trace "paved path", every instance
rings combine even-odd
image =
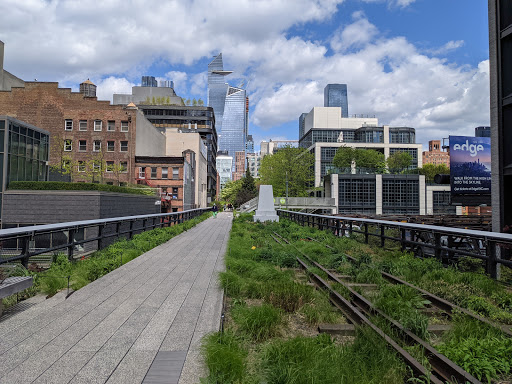
[[[222,306],[222,295],[216,276],[224,268],[223,260],[232,220],[231,213],[220,213],[216,219],[211,218],[166,243],[155,248],[76,292],[64,301],[62,294],[31,307],[20,313],[0,321],[0,383],[145,383],[174,383],[185,384],[198,383],[201,376],[205,374],[199,355],[200,339],[207,333],[218,330]]]

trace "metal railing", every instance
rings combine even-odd
[[[278,216],[294,221],[303,226],[315,227],[321,230],[328,230],[337,236],[349,236],[354,233],[362,235],[364,242],[368,243],[371,237],[378,239],[378,245],[385,247],[386,241],[392,241],[400,243],[401,249],[410,251],[420,257],[434,257],[446,263],[452,262],[462,257],[470,257],[484,261],[486,272],[495,279],[499,278],[499,264],[512,268],[512,262],[509,258],[512,254],[512,235],[501,233],[417,224],[395,222],[382,220],[320,215],[284,210],[277,210]]]
[[[182,223],[212,209],[210,208],[203,208],[178,212],[110,218],[31,226],[0,230],[0,265],[8,263],[19,262],[27,268],[30,262],[41,263],[51,263],[53,256],[61,250],[65,250],[69,259],[84,256],[89,253],[106,247],[120,237],[125,237],[129,239],[135,234],[159,227],[164,227]]]

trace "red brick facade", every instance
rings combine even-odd
[[[126,172],[103,172],[103,181],[126,182],[135,183],[134,173],[135,163],[135,144],[137,111],[123,106],[112,105],[107,101],[99,101],[94,97],[85,97],[80,93],[72,92],[67,88],[58,88],[58,83],[26,82],[24,88],[14,88],[10,91],[0,92],[0,115],[7,115],[49,131],[51,147],[50,152],[50,165],[60,164],[60,160],[63,155],[70,158],[77,163],[89,161],[94,158],[100,159],[111,164],[126,166]],[[87,181],[86,172],[78,172],[77,168],[73,176],[74,181]],[[66,151],[59,152],[60,144],[64,145],[65,140],[71,140],[71,146],[67,145]]]

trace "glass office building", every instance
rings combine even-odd
[[[227,151],[228,156],[235,158],[235,152],[246,151],[247,105],[246,90],[231,86],[225,82],[224,77],[232,73],[232,71],[225,71],[223,67],[222,54],[219,54],[208,66],[208,105],[214,109],[217,132],[219,136],[218,150],[223,151]],[[233,161],[233,168],[236,163]]]
[[[324,107],[341,107],[342,113],[342,117],[346,118],[349,117],[348,112],[348,107],[347,84],[328,84],[324,89]]]
[[[48,181],[49,141],[49,132],[10,117],[0,116],[0,179],[1,183],[0,206],[2,205],[4,192],[11,181]]]

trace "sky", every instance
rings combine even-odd
[[[298,139],[298,116],[316,106],[323,106],[323,88],[330,83],[345,83],[348,88],[349,114],[377,116],[380,125],[415,127],[417,142],[426,145],[429,140],[440,139],[453,135],[474,135],[474,127],[489,124],[489,67],[487,0],[165,0],[103,0],[99,1],[61,0],[1,0],[0,5],[0,38],[5,44],[4,69],[25,80],[53,81],[77,91],[80,83],[88,78],[96,84],[99,100],[112,100],[112,93],[130,93],[132,86],[140,84],[143,74],[174,81],[176,94],[185,98],[207,100],[207,64],[222,51],[225,69],[235,71],[225,79],[233,86],[245,85],[250,99],[249,130],[258,148],[261,140]]]

